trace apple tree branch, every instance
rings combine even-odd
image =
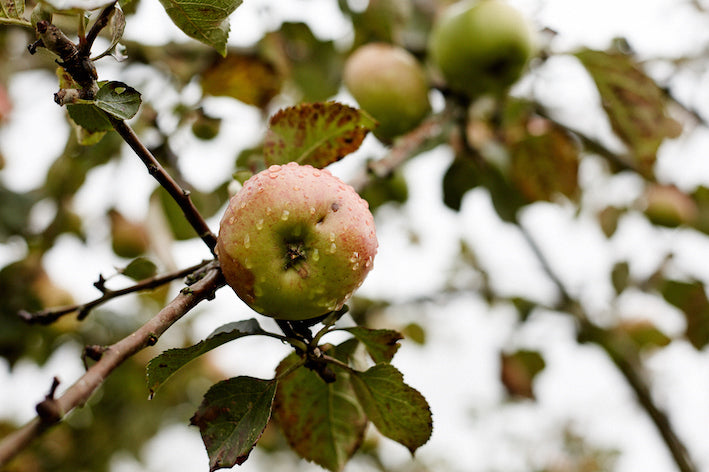
[[[38,415],[32,420],[0,441],[0,469],[14,457],[27,447],[32,441],[61,420],[75,408],[83,406],[109,375],[126,360],[146,347],[154,344],[165,331],[202,301],[213,298],[215,291],[222,286],[224,282],[217,264],[213,264],[201,270],[201,278],[190,286],[184,289],[156,315],[136,331],[103,350],[100,358],[75,382],[59,397],[54,396],[58,380],[54,381],[49,394],[37,406]]]

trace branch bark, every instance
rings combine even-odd
[[[179,205],[188,221],[213,254],[216,246],[216,237],[212,232],[204,219],[190,199],[189,192],[185,190],[170,176],[153,155],[141,141],[130,126],[124,121],[106,114],[113,127],[147,167],[148,171]]]
[[[202,278],[190,286],[182,290],[179,295],[150,320],[136,331],[106,349],[99,360],[93,365],[72,385],[58,398],[49,395],[42,404],[51,403],[52,410],[57,415],[43,415],[40,411],[38,416],[22,427],[4,438],[0,442],[0,468],[5,465],[45,431],[58,422],[75,408],[83,405],[110,374],[126,360],[146,347],[152,344],[171,326],[203,300],[212,298],[216,290],[225,284],[217,264],[204,269]]]

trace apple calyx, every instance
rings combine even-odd
[[[241,299],[257,312],[277,319],[293,321],[311,319],[340,309],[372,269],[377,243],[373,218],[367,203],[354,190],[328,171],[292,162],[285,165],[274,165],[250,178],[231,200],[221,222],[217,246],[217,253],[225,279]]]

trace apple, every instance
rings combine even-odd
[[[505,91],[520,78],[524,68],[534,52],[534,40],[532,31],[525,17],[517,10],[501,0],[480,0],[476,2],[461,1],[448,7],[435,19],[429,39],[428,50],[433,64],[438,68],[450,89],[474,98],[484,94],[498,94]]]
[[[230,201],[220,224],[216,250],[225,280],[242,300],[257,312],[277,319],[293,321],[311,319],[341,308],[370,272],[378,246],[373,217],[366,202],[352,188],[326,170],[292,162],[285,165],[273,165],[250,178]]]
[[[653,184],[646,189],[644,196],[644,212],[647,218],[654,224],[669,227],[676,227],[685,224],[693,224],[697,219],[697,215],[699,211],[696,203],[692,198],[673,185]]]
[[[425,72],[415,57],[403,48],[385,43],[370,43],[356,49],[348,58],[345,64],[343,75],[343,82],[360,107],[378,121],[379,125],[374,131],[374,135],[386,142],[412,129],[419,124],[431,109],[428,94],[429,89]]]

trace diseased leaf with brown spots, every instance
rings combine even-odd
[[[560,194],[573,199],[579,194],[578,180],[579,147],[572,137],[558,125],[534,113],[531,105],[523,101],[512,102],[506,111],[505,138],[511,158],[510,173],[510,180],[526,199],[532,202],[541,200],[550,201]]]
[[[658,148],[665,138],[678,136],[681,131],[681,125],[675,120],[668,116],[666,108],[667,101],[665,95],[658,85],[644,72],[631,56],[617,52],[605,52],[585,49],[575,54],[591,75],[600,93],[603,107],[607,114],[613,129],[629,148],[633,156],[635,167],[646,176],[651,176]]]
[[[202,86],[204,93],[214,96],[228,96],[247,104],[263,108],[279,93],[282,83],[281,78],[273,65],[257,56],[253,55],[230,53],[228,57],[216,61],[202,74]]]
[[[364,345],[368,353],[375,363],[390,363],[400,346],[399,341],[404,338],[398,331],[385,329],[373,329],[357,326],[359,327],[344,328],[343,330],[351,333],[360,342]]]
[[[273,400],[277,384],[277,380],[265,380],[245,376],[228,379],[213,385],[205,395],[202,404],[189,422],[198,427],[209,456],[210,472],[222,468],[230,468],[245,461],[266,427],[270,419]]]
[[[299,367],[287,375],[279,379],[274,405],[274,416],[293,450],[302,457],[334,472],[342,470],[349,459],[359,447],[363,439],[367,423],[367,418],[355,395],[348,372],[338,368],[335,383],[326,383],[314,372],[304,367]],[[276,370],[279,375],[291,368],[300,359],[293,353],[284,359]]]
[[[264,141],[264,154],[266,165],[283,164],[293,161],[303,164],[309,164],[318,168],[322,168],[357,150],[368,132],[374,128],[376,122],[363,111],[335,102],[305,103],[281,110],[272,117]]]

